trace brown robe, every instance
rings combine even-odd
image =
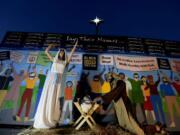
[[[130,113],[128,112],[132,113],[132,107],[131,102],[127,95],[126,90],[126,86],[124,81],[120,80],[118,80],[115,88],[111,91],[103,96],[102,95],[103,103],[103,108],[106,109],[113,100],[116,102],[121,98],[123,99],[124,103],[128,113]]]

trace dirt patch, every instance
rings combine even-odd
[[[93,129],[87,128],[86,127],[82,128],[80,129],[82,130],[78,130],[78,131],[71,127],[62,127],[51,129],[36,129],[30,128],[26,129],[17,135],[132,135],[132,134],[124,130],[117,126],[110,126],[104,127],[98,126]]]

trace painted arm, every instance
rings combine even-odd
[[[28,78],[28,74],[29,74],[31,68],[31,64],[30,63],[27,69],[28,70],[24,72],[23,76],[23,80],[27,78]]]
[[[173,79],[173,71],[171,69],[170,73],[171,71],[170,76],[171,82]]]
[[[14,67],[13,62],[12,63],[11,61],[10,66],[12,69],[14,76],[17,76],[18,75],[17,72]]]
[[[54,45],[51,44],[46,48],[45,53],[50,60],[51,61],[53,62],[53,58],[49,52],[49,51],[52,47]]]
[[[73,48],[74,49],[72,49],[67,61],[67,65],[69,63],[74,52],[78,44],[78,40],[77,40]]]
[[[106,69],[104,67],[103,69],[100,73],[99,76],[102,76],[104,73]]]
[[[0,65],[0,75],[3,70],[3,64],[1,60]]]
[[[76,67],[73,63],[72,68],[71,66],[68,70],[68,72],[70,72]]]
[[[158,79],[155,83],[157,87],[160,82],[160,75],[157,71],[157,73]]]
[[[105,80],[104,80],[102,76],[106,70],[105,67],[105,65],[102,71],[99,75],[101,84],[103,84]]]
[[[36,77],[37,77],[36,64],[32,67],[34,74],[35,72]]]
[[[145,93],[145,89],[147,89],[143,87],[145,86],[141,85],[141,90],[143,94],[145,102],[147,99]],[[146,87],[147,87],[147,86],[146,85]]]
[[[162,84],[160,86],[160,93],[162,97],[163,99],[165,95],[164,93],[164,90]]]

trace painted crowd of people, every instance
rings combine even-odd
[[[14,119],[19,122],[22,121],[21,117],[24,106],[25,108],[25,114],[24,121],[29,121],[29,117],[31,106],[32,98],[35,87],[39,88],[36,95],[36,101],[33,114],[34,123],[33,128],[48,128],[55,127],[59,123],[63,124],[65,118],[67,107],[70,112],[69,118],[71,122],[76,118],[73,114],[73,101],[83,100],[84,96],[89,96],[93,101],[101,104],[100,108],[100,112],[106,114],[107,109],[112,102],[117,102],[121,98],[123,101],[127,111],[135,120],[140,125],[147,125],[151,122],[148,121],[148,116],[151,115],[153,119],[153,123],[156,125],[161,125],[164,127],[176,127],[175,116],[175,112],[180,115],[180,105],[177,100],[180,95],[180,83],[179,74],[174,75],[173,71],[167,71],[172,73],[169,78],[163,71],[158,71],[156,76],[151,75],[151,71],[149,75],[144,75],[140,72],[133,73],[133,78],[129,77],[119,70],[118,68],[116,72],[114,67],[110,68],[107,66],[101,67],[102,71],[90,77],[90,71],[82,71],[82,73],[79,80],[62,82],[63,74],[69,63],[78,43],[76,42],[68,58],[65,49],[60,49],[54,58],[49,51],[53,46],[51,44],[45,51],[47,57],[53,62],[50,70],[43,71],[43,68],[37,73],[35,64],[32,68],[30,64],[27,69],[28,70],[21,69],[18,74],[12,62],[6,69],[2,63],[0,65],[0,109],[2,110],[3,106],[3,102],[11,100],[14,104],[13,111]],[[18,100],[20,93],[20,87],[23,81],[26,83],[25,88],[20,99],[20,104],[18,104]],[[168,123],[164,109],[164,104],[166,104],[169,112],[170,123]],[[64,103],[62,107],[60,105],[61,90],[64,91]],[[139,111],[138,109],[139,106],[144,120],[139,120],[138,115]],[[61,89],[63,83],[66,84],[64,90]],[[76,87],[76,95],[73,94],[74,87]],[[157,77],[157,80],[153,79]]]

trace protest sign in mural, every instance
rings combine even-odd
[[[70,62],[70,64],[82,64],[82,54],[78,54],[76,53],[72,55]]]
[[[98,59],[97,55],[89,54],[84,54],[83,57],[83,69],[86,70],[97,70],[97,57]]]
[[[45,53],[46,52],[40,52],[37,59],[36,64],[38,64],[44,66],[49,66],[47,65],[51,62]],[[54,55],[55,57],[55,53],[51,53],[53,57]]]
[[[100,55],[100,64],[103,65],[114,65],[113,55]]]
[[[25,57],[21,52],[19,52],[11,51],[10,56],[11,61],[18,63],[21,63]]]
[[[10,59],[10,51],[1,51],[0,54],[0,61],[6,60]]]
[[[159,69],[162,69],[171,70],[171,69],[168,59],[161,58],[157,58]]]
[[[171,59],[170,62],[171,67],[172,71],[176,72],[180,72],[180,60],[178,59]]]
[[[157,61],[155,57],[140,57],[136,56],[132,57],[133,56],[129,57],[131,56],[121,56],[115,55],[114,58],[115,56],[115,61],[117,68],[126,70],[135,71],[149,71],[158,70],[158,68]]]
[[[31,64],[35,64],[37,60],[38,56],[38,53],[40,52],[30,52],[27,59],[27,63]]]

